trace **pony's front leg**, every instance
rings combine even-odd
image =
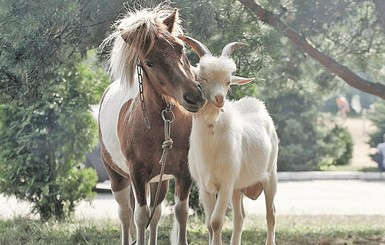
[[[205,223],[208,229],[209,235],[209,244],[212,244],[213,242],[213,232],[212,227],[210,222],[213,211],[215,207],[216,202],[216,198],[215,194],[210,193],[206,190],[204,188],[200,187],[199,190],[199,195],[203,205],[205,214]]]
[[[146,183],[142,183],[142,185],[140,185],[134,184],[135,189],[135,193],[136,199],[134,216],[136,228],[137,235],[136,238],[136,244],[139,245],[145,245],[146,240],[145,237],[145,232],[147,224],[149,220],[150,215],[150,211],[148,206],[147,203],[146,196],[148,188],[148,184]]]
[[[148,222],[150,216],[150,212],[148,207],[147,205],[139,206],[141,205],[137,202],[136,201],[135,213],[134,213],[136,228],[137,233],[136,240],[137,238],[136,244],[139,245],[145,245],[146,240],[145,238],[145,234],[146,226]]]
[[[174,213],[174,218],[173,227],[171,235],[171,245],[187,245],[187,226],[189,206],[188,207],[189,197],[189,193],[192,185],[192,181],[190,177],[186,176],[184,177],[175,179],[175,192],[174,196],[175,200]]]
[[[211,245],[222,245],[222,229],[227,208],[228,203],[229,204],[233,191],[233,187],[222,184],[218,193],[216,203],[210,220],[211,228],[213,232],[213,236],[212,243]]]
[[[233,214],[233,231],[231,239],[231,245],[239,245],[241,244],[241,240],[243,224],[245,216],[245,214],[243,204],[243,195],[242,191],[239,188],[238,190],[234,190],[232,198]]]

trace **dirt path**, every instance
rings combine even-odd
[[[352,136],[354,145],[353,150],[353,157],[350,164],[355,167],[377,167],[376,163],[369,157],[369,153],[374,153],[375,149],[371,149],[367,142],[369,141],[369,133],[372,132],[375,128],[371,121],[360,118],[349,118],[342,124],[347,127]]]

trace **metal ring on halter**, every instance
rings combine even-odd
[[[175,115],[171,109],[171,107],[169,108],[167,108],[163,110],[161,114],[162,118],[164,121],[168,120],[170,124],[171,123],[175,120]],[[166,114],[167,114],[170,113],[171,115],[171,119],[166,119]]]

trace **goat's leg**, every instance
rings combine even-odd
[[[190,176],[184,176],[175,179],[175,189],[174,196],[175,200],[174,213],[174,219],[172,232],[171,237],[171,245],[187,245],[187,226],[189,206],[188,207],[189,197],[189,193],[192,185],[192,181]]]
[[[152,245],[156,245],[157,243],[157,236],[159,220],[160,220],[162,212],[162,208],[161,204],[165,197],[168,190],[168,181],[166,180],[167,181],[163,181],[160,183],[151,183],[150,186],[151,197],[150,206],[152,209],[154,214],[152,219],[150,223],[150,239],[149,244]],[[155,203],[155,199],[156,193],[158,186],[158,184],[161,185],[157,203]]]
[[[205,223],[208,229],[209,235],[209,244],[211,245],[213,242],[213,232],[210,221],[211,219],[212,213],[215,207],[216,199],[215,194],[212,194],[208,192],[203,188],[200,187],[199,190],[199,195],[203,205],[205,214]]]
[[[245,215],[244,209],[243,206],[243,194],[242,192],[239,188],[238,190],[234,190],[232,198],[233,214],[233,231],[231,239],[231,245],[241,245],[241,241],[242,231]]]
[[[212,245],[222,245],[222,229],[227,208],[227,206],[229,203],[233,192],[233,188],[230,186],[223,184],[222,185],[219,190],[217,197],[216,203],[210,221],[211,227],[213,232],[213,236]]]
[[[276,193],[277,185],[277,173],[273,172],[270,176],[263,184],[264,193],[265,197],[266,210],[267,232],[267,234],[266,245],[275,245],[275,213],[274,198]]]

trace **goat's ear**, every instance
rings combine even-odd
[[[172,33],[174,28],[174,24],[178,21],[178,10],[176,7],[173,12],[167,17],[163,20],[163,23],[166,25],[169,32]]]
[[[247,78],[236,76],[231,76],[231,85],[243,85],[249,83],[255,79],[256,78]]]

